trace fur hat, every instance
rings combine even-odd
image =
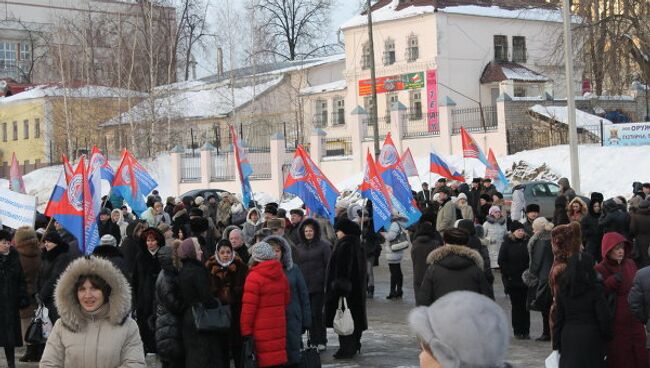
[[[262,262],[275,259],[275,253],[271,245],[267,243],[262,241],[255,244],[250,248],[251,256],[251,261]]]
[[[266,227],[272,230],[280,229],[284,229],[286,225],[285,220],[282,218],[279,218],[275,219],[269,219],[267,222]]]
[[[475,235],[476,232],[474,224],[472,220],[468,219],[463,219],[456,221],[455,226],[455,227],[459,229],[464,230],[471,236],[471,235]]]
[[[171,230],[171,226],[169,224],[165,223],[160,223],[157,228],[163,233],[163,234],[169,230]]]
[[[109,234],[105,234],[100,238],[100,242],[99,246],[110,246],[115,247],[117,246],[117,242],[114,236]]]
[[[199,206],[203,204],[204,202],[204,198],[201,196],[197,196],[196,198],[195,196],[194,203],[198,206]]]
[[[38,240],[36,232],[31,226],[20,226],[16,231],[14,235],[14,241],[17,247],[24,243],[38,243]]]
[[[461,193],[457,196],[457,200],[461,200],[462,199],[467,200],[467,197],[465,193]]]
[[[604,197],[602,193],[596,192],[592,192],[590,196],[590,203],[598,202],[601,203],[604,201]]]
[[[509,344],[509,331],[507,319],[503,309],[492,300],[480,294],[468,291],[456,291],[447,294],[428,307],[417,307],[410,312],[409,319],[410,327],[423,342],[427,345],[438,362],[445,368],[476,367],[499,367],[504,365]]]
[[[208,230],[209,227],[209,223],[207,219],[203,217],[196,217],[190,219],[190,229],[193,234],[197,235],[202,233]]]
[[[544,217],[538,217],[533,221],[532,226],[534,232],[538,232],[543,230],[547,231],[551,231],[554,227],[554,224],[550,222]]]
[[[486,201],[487,202],[488,202],[492,201],[492,197],[488,194],[485,193],[480,195],[480,199],[482,199]]]
[[[525,211],[526,213],[535,212],[539,213],[541,209],[539,205],[534,203],[532,204],[527,205]]]
[[[48,241],[52,243],[54,243],[58,245],[61,245],[65,243],[59,233],[56,231],[51,230],[46,233],[43,238],[43,242]]]
[[[569,224],[556,226],[552,231],[552,239],[551,237],[553,255],[557,258],[567,259],[572,255],[576,253],[580,250],[581,242],[581,233],[580,224],[574,221]]]
[[[494,206],[491,206],[488,212],[489,215],[492,216],[497,212],[501,212],[501,208],[498,206],[492,205]]]
[[[466,230],[458,228],[454,228],[452,229],[448,229],[443,232],[443,240],[445,245],[452,245],[467,246],[469,242],[469,234]]]
[[[99,215],[105,215],[110,216],[111,214],[111,210],[109,208],[105,207],[103,207],[100,211]]]
[[[513,233],[517,230],[524,229],[524,225],[520,222],[515,220],[516,221],[512,221],[510,225],[510,229],[511,233]]]
[[[335,231],[340,231],[344,233],[346,235],[359,236],[361,233],[360,229],[358,225],[352,221],[348,219],[339,219],[341,220],[337,221],[334,227]]]
[[[290,215],[296,214],[302,217],[304,217],[304,211],[302,209],[298,208],[294,208],[289,211]]]
[[[479,184],[483,181],[482,180],[481,178],[473,178],[472,181],[472,183],[476,183]]]

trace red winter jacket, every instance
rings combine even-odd
[[[289,303],[290,297],[289,284],[280,263],[275,260],[261,262],[251,268],[245,282],[242,303],[241,322],[241,336],[254,336],[256,355],[259,367],[264,367],[287,364],[286,347],[286,322],[285,311]]]

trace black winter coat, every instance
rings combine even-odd
[[[366,259],[360,244],[359,236],[345,236],[339,239],[332,254],[328,269],[326,283],[325,309],[326,327],[333,327],[333,319],[338,306],[339,297],[346,297],[354,322],[355,330],[360,331],[366,330],[368,326],[366,308]]]
[[[183,311],[183,301],[180,289],[178,271],[174,266],[171,257],[159,254],[158,257],[161,268],[155,283],[155,338],[157,353],[163,360],[176,360],[184,357],[183,339],[181,326]]]
[[[300,224],[298,233],[300,241],[298,248],[300,256],[300,267],[308,289],[310,293],[324,293],[325,289],[325,279],[327,272],[327,267],[332,253],[330,244],[325,241],[321,240],[321,232],[319,223],[315,219],[307,218]],[[314,238],[311,240],[307,240],[304,235],[304,229],[307,225],[312,226],[314,230]]]
[[[603,204],[603,212],[599,220],[599,226],[603,234],[610,232],[617,232],[629,239],[629,235],[630,215],[618,206],[612,199],[608,199]]]
[[[524,283],[522,277],[523,272],[529,268],[528,238],[517,239],[511,234],[507,234],[504,238],[499,252],[498,261],[502,276],[503,283],[506,293],[513,289],[528,289]]]
[[[121,252],[124,257],[126,267],[127,275],[127,280],[132,281],[134,269],[137,256],[141,249],[140,244],[140,239],[138,235],[134,234],[135,227],[138,225],[138,221],[134,221],[127,226],[126,233],[126,237],[119,247]]]
[[[0,255],[0,327],[0,346],[10,348],[22,346],[22,339],[20,315],[20,309],[29,305],[29,300],[26,290],[26,284],[18,253],[14,247],[10,247],[8,255]]]
[[[40,267],[37,285],[38,294],[41,301],[49,309],[49,318],[54,324],[59,317],[54,301],[54,291],[60,275],[64,272],[71,260],[68,250],[69,248],[68,244],[63,243],[48,251],[43,251],[42,256],[42,261]]]
[[[98,230],[100,239],[104,235],[112,235],[116,240],[116,244],[120,244],[121,240],[121,231],[118,225],[109,218],[106,222],[98,221]]]
[[[595,213],[590,209],[589,213],[581,218],[581,227],[585,251],[593,257],[597,263],[602,260],[601,249],[601,243],[603,235],[602,229],[599,225],[599,220],[600,214]]]
[[[490,261],[489,252],[487,246],[483,245],[480,240],[476,235],[470,235],[468,245],[468,247],[478,252],[481,256],[483,260],[483,271],[487,281],[490,286],[491,292],[491,298],[494,298],[493,292],[493,288],[494,276],[492,272]]]
[[[650,336],[650,267],[645,267],[637,272],[634,279],[633,284],[628,295],[629,308],[637,319],[639,319],[646,327],[646,333]],[[646,349],[650,349],[650,340],[646,340]]]
[[[127,263],[119,248],[113,246],[107,245],[109,246],[98,246],[94,249],[92,254],[98,257],[103,258],[109,261],[129,280],[128,275]]]
[[[416,233],[415,237],[412,241],[411,253],[411,257],[413,265],[413,285],[415,296],[417,294],[427,269],[427,256],[433,251],[443,245],[442,242],[436,231],[434,234],[428,233]]]
[[[136,317],[145,352],[155,352],[155,341],[153,328],[155,288],[155,284],[161,268],[156,255],[152,255],[146,248],[143,244],[142,248],[136,259],[132,283],[133,297],[134,301],[133,305],[136,312]]]
[[[650,245],[650,209],[646,208],[639,209],[631,215],[630,232],[630,236],[633,240],[639,257],[637,264],[638,268],[642,268],[650,265],[650,255],[647,253]]]
[[[489,297],[491,292],[487,281],[483,272],[483,266],[484,262],[480,254],[466,246],[454,245],[448,244],[438,248],[429,254],[427,258],[428,267],[416,296],[416,305],[421,306],[428,306],[434,303],[438,299],[448,293],[461,290],[472,291],[482,294]]]

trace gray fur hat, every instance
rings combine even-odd
[[[504,366],[509,344],[509,332],[506,316],[501,307],[490,299],[477,293],[466,291],[457,291],[445,295],[429,307],[418,307],[412,310],[409,316],[409,323],[411,328],[423,342],[428,345],[436,360],[445,368],[478,367],[500,367]]]

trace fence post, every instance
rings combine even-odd
[[[603,137],[604,134],[603,121],[601,118],[599,123],[600,127],[600,135],[601,147],[604,146]]]
[[[402,150],[402,143],[404,126],[407,116],[407,109],[405,105],[398,101],[391,103],[390,109],[391,123],[390,129],[393,140],[397,150],[401,156]]]
[[[215,147],[211,144],[206,142],[200,149],[200,167],[201,181],[201,185],[206,188],[208,187],[210,181],[212,161],[212,157],[211,154]]]
[[[352,117],[348,128],[351,134],[352,145],[353,167],[354,169],[359,171],[363,170],[364,155],[363,148],[363,143],[368,126],[366,122],[368,118],[368,114],[361,106],[357,106],[351,113]]]
[[[441,101],[438,107],[439,130],[440,134],[440,142],[447,145],[447,150],[441,149],[440,152],[447,152],[451,156],[454,152],[452,142],[453,123],[453,119],[452,112],[456,104],[450,97],[445,97],[445,99]]]
[[[325,131],[319,128],[315,128],[312,133],[310,137],[310,156],[316,165],[320,165],[320,163],[324,154],[325,149],[324,144],[324,139],[326,135],[327,135]]]
[[[508,154],[509,150],[507,118],[506,111],[508,111],[507,105],[511,100],[508,94],[503,94],[496,100],[497,126],[497,130],[499,139],[505,140],[497,145],[493,145],[495,150],[495,154],[500,155],[504,155]],[[533,134],[531,131],[531,135]]]
[[[286,152],[285,139],[281,133],[276,133],[270,137],[271,174],[271,181],[275,194],[280,198],[283,190],[284,180],[282,169]]]
[[[177,145],[170,151],[171,171],[172,181],[173,185],[173,189],[176,195],[180,195],[180,185],[181,179],[181,156],[185,150]]]

